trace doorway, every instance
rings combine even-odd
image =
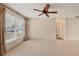
[[[59,40],[64,40],[64,23],[65,23],[63,18],[56,18],[56,39]]]

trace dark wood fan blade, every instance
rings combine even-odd
[[[48,11],[47,13],[53,13],[57,14],[57,11],[51,11],[53,12]]]
[[[44,14],[44,13],[39,14],[41,15],[37,15],[40,16]]]
[[[48,17],[50,16],[46,13],[44,14]]]
[[[35,9],[33,9],[33,10],[41,12],[43,12],[43,11]]]

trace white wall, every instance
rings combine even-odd
[[[79,18],[68,18],[64,21],[66,21],[65,24],[65,40],[79,40]]]
[[[31,39],[43,39],[47,40],[45,39],[52,40],[56,40],[56,22],[54,18],[49,19],[51,18],[35,18],[33,19],[32,19],[28,22],[30,23],[29,26],[29,30],[30,36],[29,34],[30,38]]]

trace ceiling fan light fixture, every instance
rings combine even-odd
[[[43,12],[39,15],[37,16],[40,16],[44,14],[48,17],[49,17],[48,13],[58,14],[57,13],[57,11],[48,11],[50,7],[50,4],[46,4],[46,5],[42,11],[37,9],[33,9],[36,11]]]

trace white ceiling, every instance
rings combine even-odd
[[[46,4],[44,3],[7,3],[4,5],[6,5],[11,8],[15,10],[25,16],[31,18],[48,18],[44,15],[40,16],[38,16],[41,12],[36,11],[32,10],[35,8],[36,9],[42,10],[43,8]],[[49,14],[50,16],[50,18],[59,17],[70,17],[79,16],[79,4],[69,4],[65,3],[61,4],[63,3],[57,4],[53,4],[52,2],[50,9],[49,8],[50,11],[57,10],[58,12],[58,14]]]

